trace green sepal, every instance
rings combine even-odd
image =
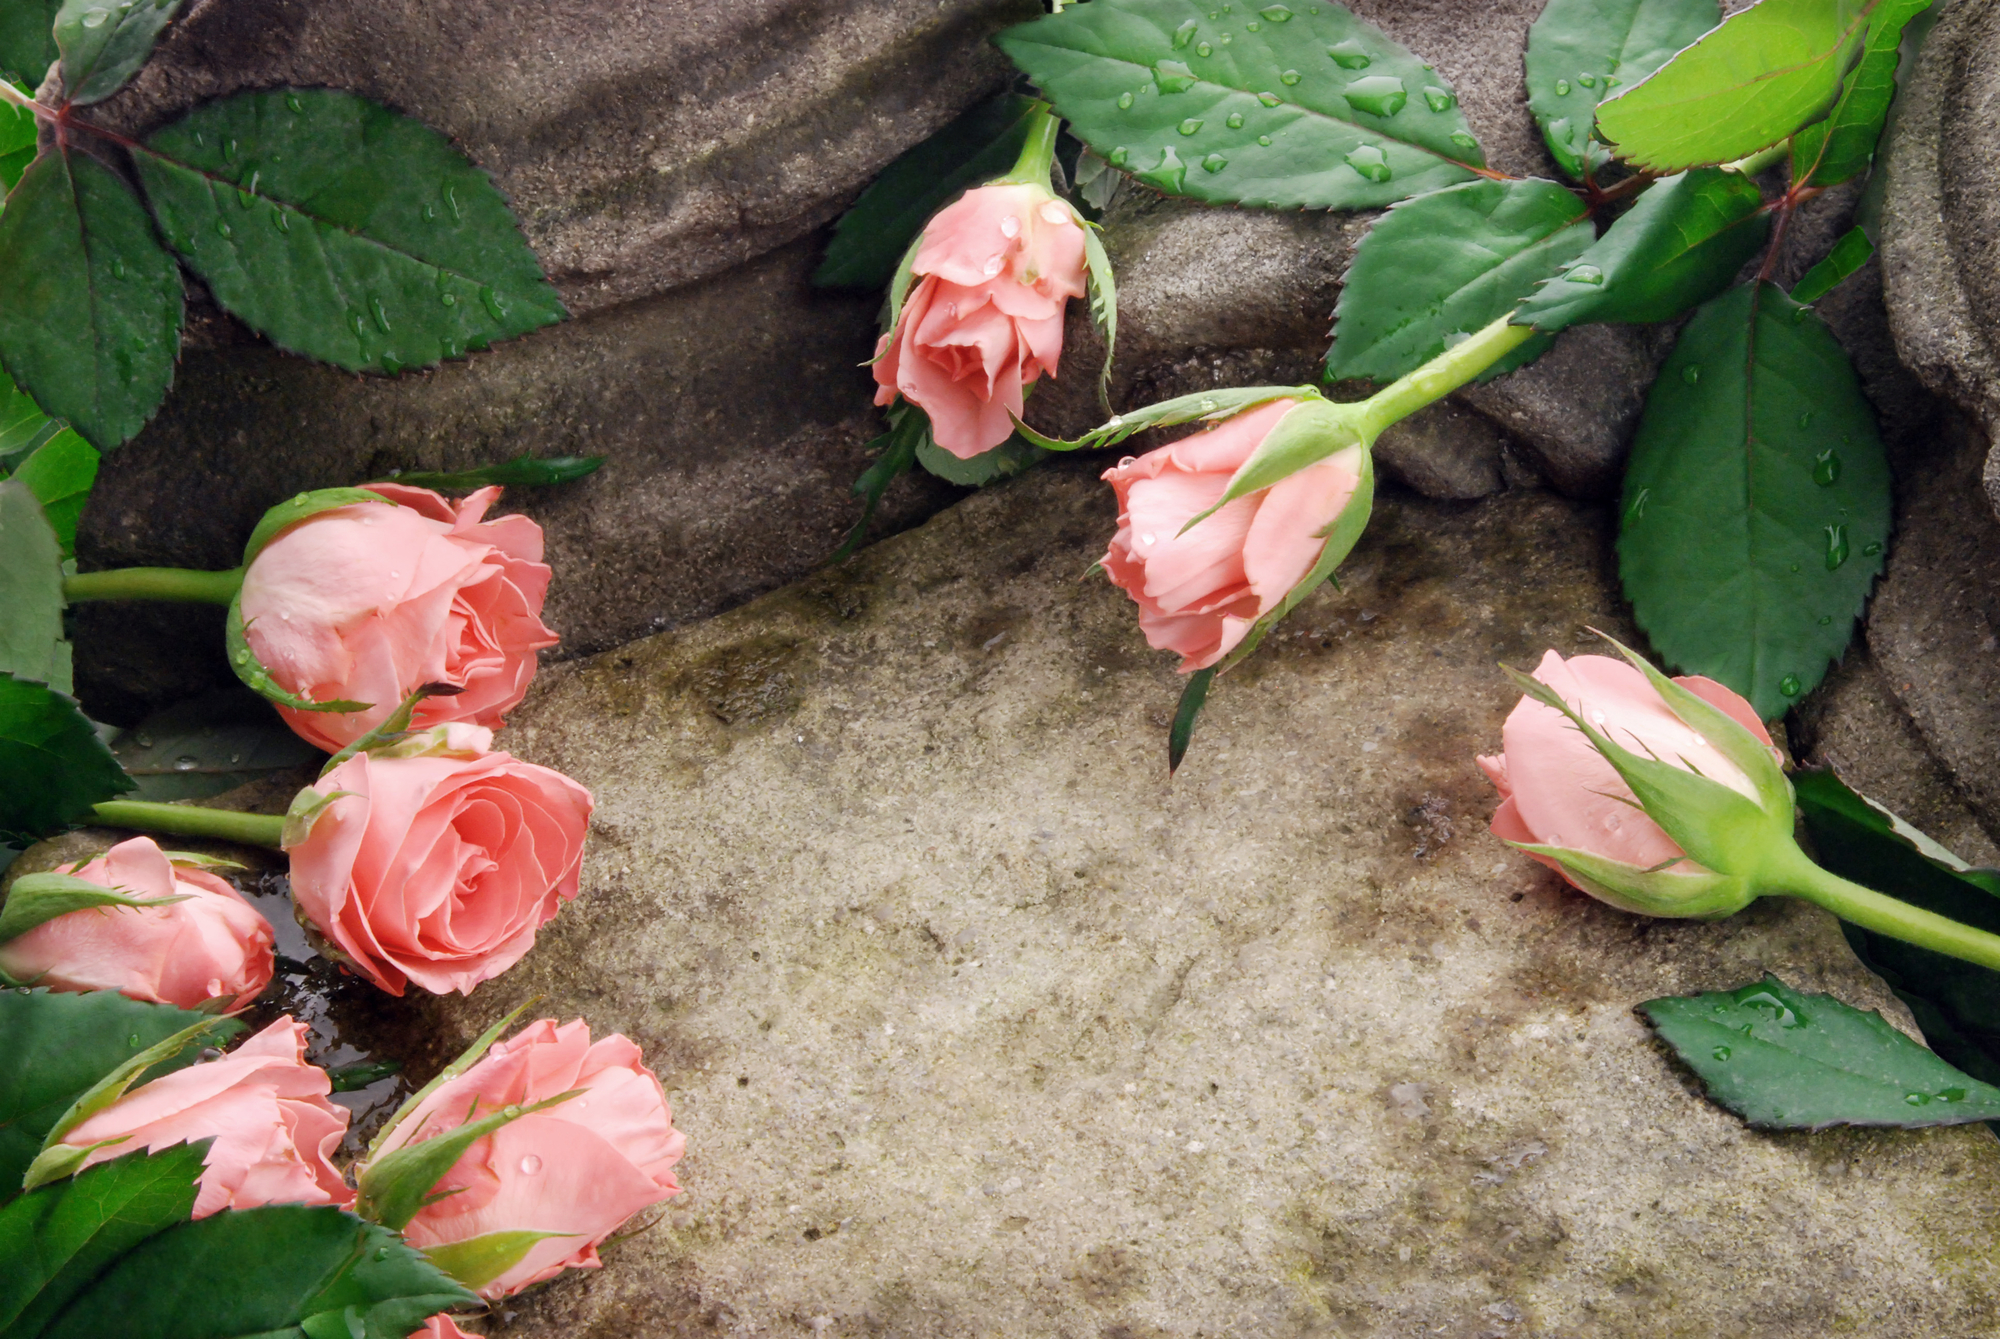
[[[1366,451],[1373,443],[1359,421],[1363,412],[1360,403],[1338,403],[1315,398],[1284,414],[1255,451],[1235,473],[1218,501],[1183,525],[1182,534],[1230,502],[1270,486],[1349,447],[1359,445]]]
[[[231,600],[225,627],[225,649],[230,665],[241,681],[267,699],[297,710],[319,712],[355,712],[369,709],[373,704],[342,700],[319,702],[287,690],[277,683],[248,644],[239,591]]]
[[[29,1166],[23,1178],[23,1191],[30,1191],[45,1183],[72,1174],[90,1150],[77,1150],[60,1144],[63,1137],[93,1115],[118,1101],[147,1068],[173,1059],[191,1047],[226,1038],[241,1030],[241,1025],[230,1019],[208,1017],[136,1053],[80,1095],[53,1125],[43,1141],[41,1152]]]
[[[959,457],[936,445],[926,416],[915,446],[915,461],[929,473],[959,486],[980,487],[1018,475],[1043,459],[1046,451],[1022,437],[1012,436],[995,447],[968,458]]]
[[[369,1158],[373,1158],[399,1125],[407,1118],[434,1092],[448,1082],[466,1072],[482,1058],[490,1048],[520,1016],[540,1002],[541,996],[531,996],[492,1025],[427,1083],[406,1099],[371,1139],[367,1152]]]
[[[328,758],[318,776],[323,779],[340,765],[359,753],[381,753],[405,742],[416,707],[430,696],[453,696],[463,691],[462,686],[446,683],[433,683],[420,686],[408,695],[384,721]]]
[[[883,324],[883,331],[890,341],[862,365],[871,366],[880,361],[892,346],[895,333],[914,278],[914,264],[924,239],[921,231],[910,243],[900,259],[888,286]]]
[[[423,1252],[437,1268],[474,1292],[491,1283],[519,1263],[536,1244],[546,1239],[578,1236],[582,1234],[525,1230],[502,1230],[425,1248]]]
[[[156,898],[137,898],[70,875],[51,872],[24,874],[14,881],[0,910],[0,943],[8,942],[44,923],[73,911],[95,906],[118,906],[136,908],[160,907],[187,900],[192,895],[178,895]]]
[[[303,492],[268,509],[258,521],[245,545],[242,564],[247,568],[270,542],[287,528],[320,513],[346,506],[366,503],[391,506],[400,505],[379,494],[360,487],[338,487]]]
[[[224,858],[200,853],[172,850],[163,850],[162,855],[166,857],[172,866],[188,866],[201,869],[225,869],[240,870],[248,868],[243,863]]]
[[[510,1105],[483,1117],[469,1120],[446,1133],[372,1157],[361,1167],[357,1181],[356,1215],[400,1231],[418,1212],[444,1196],[432,1196],[431,1190],[475,1141],[524,1116],[549,1108],[583,1094],[587,1089],[577,1088],[528,1105]]]
[[[542,486],[574,481],[591,475],[604,465],[606,458],[601,456],[564,456],[540,457],[524,454],[505,462],[456,471],[398,471],[387,477],[386,482],[444,492],[468,492],[488,486]]]
[[[1182,691],[1170,729],[1168,745],[1169,773],[1171,777],[1183,760],[1190,745],[1194,726],[1204,706],[1217,670],[1214,665],[1190,674]]]
[[[1745,909],[1758,896],[1745,878],[1708,871],[1678,875],[1659,868],[1643,868],[1584,851],[1553,845],[1507,841],[1514,849],[1552,859],[1580,886],[1597,899],[1624,911],[1651,916],[1696,919],[1721,919]]]
[[[827,561],[829,566],[842,563],[857,551],[864,541],[869,523],[890,486],[915,465],[918,445],[924,433],[922,416],[896,413],[897,407],[892,406],[887,416],[891,425],[888,432],[872,440],[865,449],[879,452],[877,458],[855,481],[851,492],[864,499],[864,511]],[[1025,427],[1016,420],[1017,432]],[[1033,441],[1032,430],[1025,431]]]
[[[1220,421],[1255,406],[1280,398],[1296,398],[1306,402],[1325,398],[1315,386],[1255,386],[1200,392],[1165,400],[1112,418],[1073,441],[1048,438],[1031,431],[1024,434],[1037,445],[1049,450],[1099,449],[1114,446],[1143,431],[1197,421]]]
[[[1727,785],[1658,759],[1642,757],[1616,743],[1586,720],[1546,684],[1505,665],[1502,670],[1527,695],[1560,712],[1584,733],[1596,750],[1614,767],[1636,798],[1641,809],[1693,860],[1714,873],[1753,873],[1775,841],[1791,842],[1791,821],[1788,814],[1780,826],[1759,805]]]
[[[1875,244],[1862,227],[1856,226],[1840,237],[1831,249],[1829,254],[1807,271],[1791,291],[1791,300],[1805,305],[1818,300],[1866,264],[1875,252]]]
[[[297,848],[309,838],[313,827],[335,801],[353,796],[358,792],[338,791],[323,793],[307,786],[296,794],[288,807],[280,840],[282,849],[289,851]]]
[[[1105,355],[1099,378],[1099,400],[1107,413],[1112,412],[1109,394],[1117,335],[1117,302],[1115,274],[1095,226],[1079,219],[1078,224],[1083,228],[1089,299],[1092,316],[1105,340]]]

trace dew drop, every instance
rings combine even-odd
[[[1257,94],[1258,99],[1265,107],[1275,107],[1281,105],[1282,99],[1276,94],[1266,91]]]
[[[1272,144],[1272,138],[1268,135],[1259,135],[1256,142],[1261,146],[1268,147]]]
[[[1184,136],[1191,136],[1197,133],[1202,127],[1204,123],[1200,118],[1186,118],[1177,127],[1178,133]]]
[[[1134,105],[1135,97],[1132,92],[1128,91],[1121,94],[1117,101],[1118,107],[1122,110],[1128,110]]]
[[[237,140],[233,138],[226,138],[223,143],[223,152],[226,161],[233,162],[236,157],[239,145]]]
[[[289,234],[290,228],[288,216],[282,207],[274,207],[272,218],[274,226],[282,233]]]
[[[1161,94],[1176,94],[1186,91],[1196,82],[1196,77],[1188,66],[1179,61],[1161,60],[1155,65],[1153,75],[1155,84]]]
[[[1711,1053],[1714,1060],[1719,1061],[1728,1061],[1731,1055],[1731,1051],[1729,1047],[1725,1046],[1716,1046]]]
[[[1554,92],[1559,97],[1568,96],[1572,90],[1571,84],[1565,79],[1559,79],[1554,86]]]
[[[127,1042],[128,1046],[135,1048],[139,1047],[141,1042],[141,1038],[139,1034],[132,1034],[128,1036]]]
[[[479,296],[482,303],[495,320],[501,319],[505,316],[506,310],[503,300],[491,287],[482,287],[479,292]]]
[[[1283,5],[1273,5],[1263,8],[1259,12],[1263,18],[1273,23],[1283,23],[1288,21],[1293,15],[1291,10]]]
[[[1928,1105],[1931,1099],[1927,1094],[1912,1092],[1907,1093],[1904,1100],[1908,1104],[1914,1106]]]
[[[1792,321],[1794,325],[1804,323],[1808,316],[1810,311],[1809,307],[1799,306],[1792,311]]]
[[[1883,550],[1883,545],[1878,542],[1872,542],[1864,546],[1862,551],[1865,556],[1878,556]]]
[[[1378,116],[1394,116],[1407,103],[1407,92],[1403,81],[1398,77],[1384,75],[1367,77],[1350,83],[1341,95],[1356,111]]]
[[[1571,282],[1594,286],[1601,285],[1604,281],[1604,275],[1600,268],[1586,264],[1580,264],[1571,267],[1563,276]]]
[[[1138,179],[1164,191],[1179,192],[1185,183],[1186,165],[1180,160],[1172,145],[1163,147],[1159,163],[1149,171],[1138,175]]]
[[[1800,563],[1795,562],[1790,565],[1790,571],[1793,573],[1798,573],[1802,571],[1802,567]]]
[[[378,1247],[374,1253],[374,1259],[378,1262],[385,1261],[389,1258],[390,1250],[386,1245],[382,1247]]]
[[[1690,364],[1683,370],[1682,379],[1687,385],[1694,385],[1699,382],[1701,374],[1701,368],[1699,364]]]
[[[520,1160],[519,1168],[523,1175],[536,1175],[542,1169],[543,1163],[540,1157],[532,1153],[526,1155]]]
[[[1798,427],[1802,429],[1810,428],[1813,418],[1812,410],[1801,411],[1798,420]]]
[[[1010,215],[1003,218],[1000,223],[999,229],[1003,236],[1010,239],[1020,236],[1022,226],[1019,217]]]
[[[1834,449],[1829,448],[1816,456],[1812,474],[1815,483],[1823,487],[1831,486],[1839,480],[1842,464],[1841,458]]]
[[[1251,20],[1244,25],[1247,32],[1257,32],[1261,30],[1262,26],[1261,22],[1255,20]]]
[[[112,271],[114,278],[123,280],[127,275],[127,268],[123,259],[114,257],[112,265]]]
[[[1368,180],[1379,184],[1389,181],[1393,174],[1385,153],[1378,147],[1371,145],[1362,145],[1344,155],[1344,161],[1358,173]]]
[[[174,760],[173,766],[175,770],[184,772],[193,770],[199,766],[199,761],[196,757],[189,755],[181,755]]]
[[[1956,1102],[1965,1100],[1968,1092],[1963,1088],[1951,1087],[1940,1090],[1935,1096],[1937,1100],[1948,1102]]]
[[[1185,48],[1192,40],[1199,26],[1198,21],[1194,19],[1188,19],[1177,27],[1172,37],[1172,44],[1175,49]]]
[[[1787,674],[1781,680],[1779,686],[1781,693],[1787,697],[1796,697],[1802,689],[1802,682],[1796,674]]]
[[[1245,122],[1244,114],[1238,112],[1230,114],[1226,119],[1225,125],[1231,129],[1241,129]]]
[[[1597,83],[1596,77],[1587,73],[1579,74],[1577,82],[1582,86],[1586,88],[1595,88]]]
[[[454,187],[447,183],[442,187],[442,195],[452,215],[454,221],[461,221],[462,217],[459,204],[457,200]]]
[[[1626,521],[1631,522],[1643,518],[1651,489],[1642,487],[1634,497],[1626,512]]]
[[[296,93],[287,93],[284,98],[288,109],[295,114],[303,113],[303,105]]]
[[[1130,152],[1127,146],[1120,145],[1114,147],[1107,160],[1114,167],[1122,168],[1129,162]]]
[[[1071,222],[1071,215],[1067,207],[1059,201],[1050,201],[1043,204],[1038,212],[1043,221],[1053,225],[1061,225]]]
[[[1213,53],[1213,46],[1209,43],[1205,41],[1196,46],[1195,50],[1198,57],[1210,57]]]
[[[1300,82],[1302,77],[1296,69],[1287,69],[1280,74],[1280,82],[1288,86],[1295,86]]]
[[[357,338],[365,337],[365,325],[363,316],[358,312],[349,312],[349,324]]]
[[[1455,96],[1449,90],[1433,86],[1425,86],[1422,91],[1426,103],[1432,112],[1440,113],[1450,110],[1455,104]]]
[[[1145,533],[1140,538],[1141,544],[1149,547],[1156,543],[1156,535],[1152,533]]]
[[[1478,141],[1470,134],[1463,132],[1455,132],[1449,137],[1451,142],[1460,152],[1469,156],[1478,150]]]
[[[1225,32],[1220,35],[1219,41],[1221,45],[1227,46],[1233,42],[1233,34]]]
[[[95,9],[86,12],[81,19],[82,26],[88,29],[94,29],[102,27],[108,20],[110,16],[108,11],[100,9]]]
[[[1206,171],[1212,174],[1220,171],[1227,166],[1228,161],[1226,157],[1219,153],[1210,153],[1201,160],[1200,165]]]
[[[1831,615],[1826,615],[1821,617],[1818,621],[1819,626],[1830,626],[1833,620]]]
[[[1849,542],[1844,523],[1825,526],[1826,544],[1824,561],[1827,571],[1838,570],[1849,558]]]
[[[376,325],[384,333],[390,333],[391,327],[384,304],[379,297],[372,297],[370,301],[370,310]]]
[[[233,230],[230,224],[225,220],[216,220],[215,230],[220,236],[226,239],[233,235]]]
[[[425,202],[421,207],[420,213],[423,221],[427,223],[436,222],[436,209],[430,202]]]
[[[1348,41],[1327,48],[1327,55],[1341,68],[1355,70],[1367,68],[1371,63],[1371,56],[1356,42]]]
[[[992,256],[987,259],[982,268],[982,272],[985,277],[990,279],[998,275],[1004,266],[1004,260],[998,256]]]

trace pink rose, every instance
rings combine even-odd
[[[502,490],[489,486],[454,504],[428,490],[384,483],[369,486],[385,503],[349,505],[316,514],[279,533],[248,565],[239,600],[249,647],[282,688],[318,701],[369,702],[368,710],[345,714],[278,710],[304,739],[335,752],[379,724],[417,687],[438,681],[460,686],[460,695],[427,697],[416,709],[415,728],[460,721],[494,728],[523,697],[537,667],[536,652],[559,640],[539,619],[550,577],[540,527],[523,515],[481,519]]]
[[[1503,755],[1477,761],[1504,798],[1491,823],[1491,831],[1503,840],[1566,847],[1647,869],[1684,857],[1683,849],[1642,810],[1634,807],[1632,791],[1583,733],[1553,707],[1524,697],[1503,724]],[[1599,656],[1563,657],[1551,649],[1533,674],[1614,742],[1638,754],[1687,767],[1758,802],[1758,790],[1744,771],[1674,714],[1639,669],[1621,660]],[[1705,677],[1691,676],[1672,680],[1748,729],[1768,748],[1771,738],[1746,699]],[[1663,872],[1696,880],[1710,873],[1687,859]],[[1535,856],[1580,887],[1555,861]]]
[[[451,752],[403,757],[358,753],[314,784],[320,795],[345,794],[327,804],[303,840],[288,849],[294,900],[301,913],[344,954],[355,972],[399,996],[408,980],[433,993],[465,992],[516,963],[533,944],[537,929],[577,894],[582,848],[593,804],[589,792],[562,774],[488,749],[492,734],[478,727],[455,725],[445,730]]]
[[[304,1062],[307,1027],[286,1015],[220,1058],[175,1071],[136,1088],[69,1131],[61,1142],[81,1149],[106,1140],[119,1140],[88,1155],[82,1167],[104,1162],[143,1147],[150,1152],[211,1137],[192,1215],[198,1219],[225,1208],[245,1209],[268,1204],[349,1205],[354,1195],[329,1160],[344,1136],[350,1113],[326,1099],[332,1088],[325,1071]]]
[[[407,1339],[480,1339],[480,1337],[460,1328],[453,1317],[447,1314],[439,1313],[428,1320],[423,1327],[409,1335]]]
[[[634,1214],[679,1192],[671,1167],[682,1157],[686,1137],[675,1128],[663,1090],[634,1043],[616,1033],[592,1043],[586,1022],[543,1019],[499,1044],[467,1072],[440,1086],[394,1128],[380,1154],[456,1129],[473,1110],[483,1114],[581,1089],[580,1095],[513,1121],[473,1143],[433,1189],[449,1194],[418,1212],[403,1230],[410,1243],[424,1250],[493,1233],[519,1230],[566,1234],[537,1241],[513,1267],[473,1290],[491,1301],[572,1268],[599,1268],[596,1247]]]
[[[186,900],[155,908],[107,906],[78,909],[47,921],[0,946],[0,971],[17,980],[66,991],[117,990],[135,999],[190,1008],[221,998],[231,1010],[247,1004],[267,987],[274,972],[273,931],[267,920],[224,880],[199,868],[173,865],[151,838],[138,837],[122,842],[74,872],[73,876],[144,900],[179,896]]]
[[[1084,231],[1072,208],[1039,186],[1017,184],[976,187],[936,215],[927,226],[913,265],[918,281],[904,303],[896,328],[881,338],[874,367],[878,404],[891,404],[899,393],[928,413],[936,445],[960,458],[971,458],[1007,441],[1024,406],[1024,388],[1045,372],[1054,377],[1062,348],[1065,304],[1085,293]]]
[[[1211,428],[1119,464],[1102,475],[1114,487],[1120,506],[1119,527],[1102,562],[1109,578],[1138,604],[1141,629],[1151,647],[1181,653],[1183,674],[1212,666],[1243,641],[1258,620],[1277,606],[1319,561],[1327,541],[1325,532],[1350,504],[1361,484],[1363,447],[1347,447],[1263,490],[1236,499],[1182,535],[1182,527],[1221,498],[1232,476],[1300,400],[1279,399],[1231,417]]]

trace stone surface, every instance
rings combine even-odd
[[[580,0],[204,0],[187,6],[137,80],[96,111],[105,124],[145,132],[200,102],[235,91],[288,84],[348,88],[376,98],[445,132],[492,174],[514,202],[536,251],[573,312],[595,310],[717,273],[826,224],[881,167],[1007,79],[1008,64],[984,39],[999,28],[1040,12],[1033,0],[745,0],[724,6],[672,0],[620,7]]]
[[[1179,779],[1167,782],[1161,747],[1178,680],[1139,640],[1124,598],[1084,572],[1113,523],[1109,495],[1078,461],[991,490],[831,572],[699,625],[546,671],[504,742],[593,786],[600,802],[580,897],[518,969],[470,998],[432,1003],[441,1054],[529,993],[644,1044],[691,1138],[684,1185],[660,1225],[610,1250],[608,1267],[525,1295],[488,1329],[505,1335],[1304,1336],[1768,1336],[1992,1336],[2000,1148],[1983,1129],[1762,1136],[1702,1101],[1630,1011],[1646,997],[1736,985],[1763,972],[1894,1011],[1820,912],[1777,904],[1713,925],[1635,920],[1575,895],[1484,832],[1493,797],[1473,766],[1514,698],[1492,664],[1592,646],[1586,623],[1622,631],[1603,511],[1520,490],[1468,509],[1386,490],[1375,521],[1343,573],[1214,695]]]

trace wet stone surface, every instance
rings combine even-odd
[[[1254,662],[1215,693],[1181,777],[1168,784],[1161,753],[1177,679],[1136,637],[1124,598],[1084,573],[1112,523],[1108,496],[1077,461],[990,491],[826,574],[709,621],[546,672],[505,740],[516,753],[570,771],[599,796],[583,891],[519,968],[467,999],[429,1002],[440,1056],[522,998],[640,1041],[691,1140],[680,1196],[657,1226],[610,1250],[609,1267],[524,1295],[487,1328],[506,1335],[1295,1336],[1918,1336],[1992,1334],[2000,1148],[1984,1129],[1760,1135],[1700,1099],[1630,1011],[1644,998],[1739,985],[1763,972],[1901,1017],[1818,911],[1774,903],[1718,925],[1639,921],[1575,895],[1484,832],[1493,799],[1473,766],[1513,700],[1492,664],[1590,647],[1586,624],[1621,632],[1603,511],[1520,490],[1468,507],[1388,492],[1339,589],[1318,593]]]

